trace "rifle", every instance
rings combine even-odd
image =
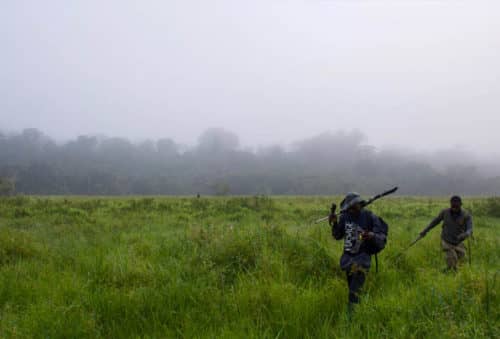
[[[409,244],[406,248],[395,256],[393,257],[394,259],[398,258],[403,255],[406,251],[414,245],[420,240],[424,237],[421,235],[419,235],[416,239]]]
[[[374,196],[366,201],[365,201],[361,203],[361,207],[365,207],[369,205],[375,201],[383,197],[393,193],[397,191],[398,187],[397,186],[393,188],[380,194]],[[328,220],[329,216],[327,216],[316,220],[315,223],[319,223],[323,221]],[[332,203],[331,212],[335,214],[336,205]],[[339,214],[346,213],[346,209],[342,209]]]

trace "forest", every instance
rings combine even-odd
[[[29,128],[17,133],[0,133],[0,194],[79,195],[321,195],[341,194],[353,190],[366,194],[375,192],[394,185],[400,186],[399,194],[408,195],[447,195],[453,193],[472,195],[499,195],[500,186],[500,170],[495,167],[485,168],[469,155],[457,149],[426,154],[409,151],[380,149],[366,144],[364,134],[356,130],[327,132],[287,145],[275,145],[253,148],[242,146],[236,134],[222,128],[209,128],[199,136],[197,145],[185,146],[169,138],[133,142],[125,138],[94,135],[81,136],[64,142],[58,142],[38,129]]]

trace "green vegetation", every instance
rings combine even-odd
[[[101,337],[275,338],[460,338],[500,337],[498,279],[500,251],[498,231],[500,204],[499,199],[465,199],[465,207],[473,212],[475,224],[475,239],[472,243],[472,266],[466,260],[457,274],[442,273],[445,263],[439,248],[439,229],[434,230],[399,259],[393,259],[448,202],[443,198],[389,198],[370,206],[390,224],[389,245],[380,255],[380,272],[369,274],[361,304],[350,320],[346,315],[347,290],[343,272],[337,267],[342,243],[332,240],[328,224],[312,225],[311,221],[327,214],[331,198],[322,197],[147,198],[40,198],[19,196],[0,199],[0,338],[42,337],[47,338]]]

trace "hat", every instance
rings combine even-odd
[[[359,193],[353,192],[349,192],[345,197],[341,203],[341,210],[344,211],[355,205],[355,204],[364,202]]]

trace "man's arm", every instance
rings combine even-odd
[[[342,220],[338,221],[336,215],[330,218],[330,224],[332,227],[332,236],[337,240],[339,240],[343,238],[345,234],[345,223],[342,217],[340,219]]]
[[[466,214],[468,215],[465,218],[465,225],[466,227],[465,232],[462,233],[458,235],[458,239],[461,241],[472,235],[472,231],[473,226],[472,221],[472,217],[470,214]]]
[[[362,236],[366,239],[369,240],[373,243],[374,243],[377,248],[384,248],[385,245],[387,240],[387,236],[383,230],[382,223],[379,217],[372,213],[369,214],[371,214],[372,224],[372,231],[366,233]]]
[[[444,211],[446,210],[442,210],[437,217],[433,219],[430,223],[420,234],[421,237],[425,236],[427,232],[428,232],[433,228],[443,221],[444,217]]]
[[[473,231],[472,215],[471,217],[470,213],[466,219],[466,232],[467,236],[471,236]]]

